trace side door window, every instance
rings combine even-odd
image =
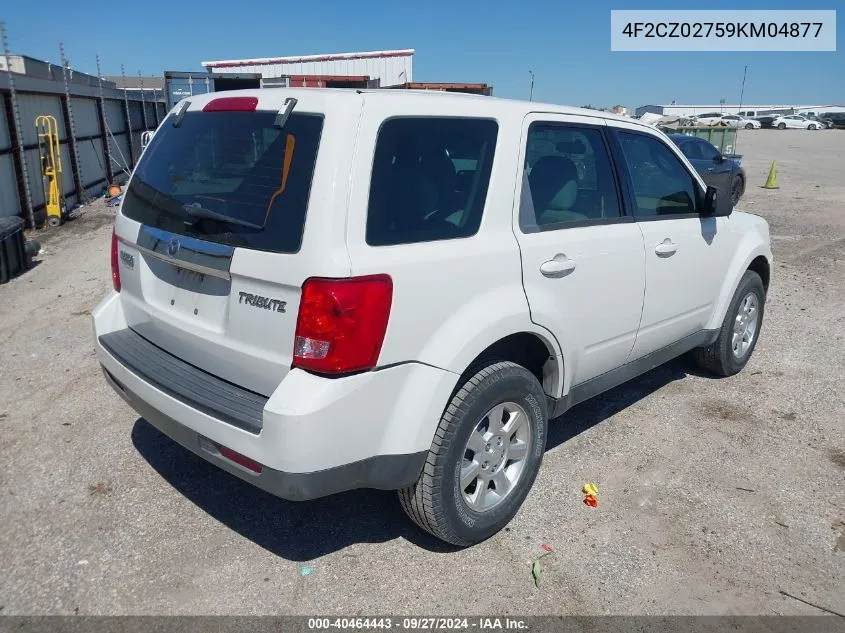
[[[617,134],[633,190],[634,202],[634,214],[638,219],[655,218],[682,217],[698,215],[703,203],[703,193],[697,181],[693,178],[679,158],[660,140],[652,135],[619,130]]]
[[[526,233],[609,222],[621,217],[618,190],[605,140],[601,131],[595,128],[536,122],[529,127],[524,168],[523,191],[520,208],[520,228]]]
[[[692,161],[699,160],[703,160],[701,145],[698,141],[690,140],[681,145],[680,149],[687,158]]]
[[[720,155],[719,151],[711,144],[705,141],[696,141],[695,144],[699,149],[701,159],[708,161],[715,161]]]

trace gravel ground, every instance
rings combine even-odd
[[[43,237],[41,264],[0,290],[0,456],[0,521],[0,610],[5,614],[524,614],[815,614],[819,611],[780,592],[845,613],[845,368],[845,131],[742,131],[738,146],[751,181],[740,207],[765,216],[771,225],[776,263],[761,341],[746,371],[719,381],[697,374],[687,362],[677,360],[572,411],[552,426],[547,455],[533,492],[510,527],[480,546],[456,552],[417,531],[403,516],[393,493],[359,491],[299,505],[278,500],[221,472],[173,444],[137,416],[106,386],[94,357],[89,311],[110,286],[108,254],[111,214],[100,201],[85,208],[80,218]],[[543,542],[556,552],[545,558],[542,588],[534,588],[530,568]],[[593,510],[581,503],[580,487],[590,480],[600,487],[600,506]],[[772,160],[778,161],[778,190],[761,190]],[[303,564],[314,570],[302,577]]]

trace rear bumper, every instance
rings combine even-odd
[[[262,406],[260,430],[244,428],[205,409],[163,384],[163,373],[157,381],[143,377],[100,342],[100,336],[127,329],[119,295],[112,293],[93,311],[96,353],[110,384],[139,415],[182,446],[224,470],[275,495],[290,500],[312,499],[355,488],[400,489],[417,481],[444,408],[459,377],[447,371],[414,362],[342,378],[323,378],[298,370],[291,370]],[[258,475],[224,457],[213,446],[221,445],[263,465]]]
[[[212,449],[199,433],[165,415],[121,385],[104,369],[106,380],[141,417],[175,442],[218,467],[278,497],[292,501],[310,500],[358,488],[369,488],[389,490],[405,487],[415,483],[426,461],[427,451],[404,455],[390,455],[376,456],[352,463],[320,471],[304,473],[290,473],[263,467],[261,473],[254,473],[226,459]]]

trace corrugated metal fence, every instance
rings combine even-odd
[[[16,137],[8,77],[0,73],[0,216],[27,216],[23,169],[16,149],[20,142],[23,147],[34,215],[43,217],[44,197],[35,123],[35,118],[40,115],[53,115],[58,122],[63,168],[63,187],[67,208],[81,202],[80,189],[91,195],[98,195],[107,184],[126,181],[126,172],[131,172],[140,154],[142,133],[146,130],[154,130],[167,114],[164,101],[152,101],[152,90],[142,96],[138,91],[104,88],[101,108],[99,87],[70,84],[69,104],[62,83],[15,74],[14,81],[21,127],[21,140]],[[70,109],[75,123],[75,135],[70,133]]]

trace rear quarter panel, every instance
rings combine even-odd
[[[468,100],[453,101],[446,96],[427,101],[424,107],[412,99],[385,99],[367,95],[355,152],[350,198],[347,242],[354,276],[388,272],[393,279],[394,295],[388,328],[378,365],[417,361],[445,369],[458,375],[488,346],[509,335],[522,332],[536,333],[545,343],[551,356],[560,356],[559,346],[551,333],[531,322],[527,300],[523,288],[519,247],[512,229],[512,214],[521,116],[513,114],[495,116],[499,126],[491,178],[480,228],[473,237],[393,246],[370,247],[366,242],[366,222],[371,172],[377,135],[381,124],[388,118],[399,116],[479,116],[479,110]],[[559,396],[562,386],[562,374],[549,389]]]

